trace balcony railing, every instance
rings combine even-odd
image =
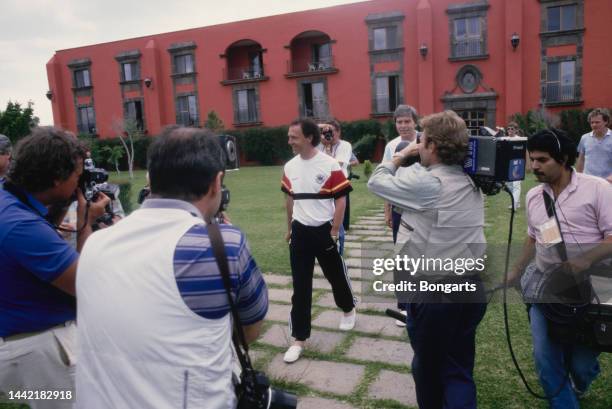
[[[333,56],[323,57],[318,60],[306,59],[294,59],[287,62],[287,70],[288,74],[312,74],[322,72],[326,72],[335,71],[335,68]]]
[[[484,43],[481,38],[472,38],[470,39],[466,39],[456,40],[453,44],[452,57],[457,58],[476,56],[481,56],[485,54]]]
[[[548,83],[543,86],[542,90],[543,94],[543,99],[545,103],[552,103],[575,102],[579,99],[579,85],[573,84],[563,85],[559,83]]]
[[[223,74],[224,81],[259,80],[264,79],[264,67],[257,68],[250,66],[243,66],[239,67],[232,67],[228,69],[224,69],[224,76]]]

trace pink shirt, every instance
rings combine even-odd
[[[567,247],[569,258],[594,247],[593,244],[599,243],[607,236],[612,236],[612,185],[605,180],[600,178],[572,171],[570,183],[561,193],[554,204],[561,228],[562,235]],[[555,249],[546,249],[541,245],[542,241],[539,227],[549,219],[545,206],[542,191],[546,190],[553,199],[554,197],[551,187],[543,183],[531,189],[526,195],[528,235],[536,240],[536,263],[541,270],[551,263],[560,262]]]

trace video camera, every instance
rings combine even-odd
[[[494,130],[487,127],[481,127],[478,136],[470,136],[468,150],[464,163],[464,172],[468,174],[485,194],[492,195],[499,193],[504,182],[524,180],[525,175],[526,155],[527,137],[506,137],[502,129]]]
[[[113,210],[112,203],[117,197],[118,186],[107,182],[108,178],[108,174],[106,170],[100,168],[96,168],[92,159],[88,158],[84,160],[84,169],[79,180],[79,187],[85,198],[89,202],[95,200],[100,192],[104,194],[110,198],[110,201],[105,210],[105,214],[100,217],[96,220],[96,225],[99,223],[103,223],[106,225],[112,225],[114,213]]]

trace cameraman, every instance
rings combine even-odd
[[[4,183],[6,174],[10,163],[10,158],[12,145],[10,140],[7,136],[0,134],[0,190]]]
[[[156,408],[193,407],[218,409],[236,407],[236,398],[232,381],[232,322],[227,295],[210,241],[207,226],[218,212],[222,201],[222,182],[224,175],[223,151],[216,138],[207,130],[170,126],[152,144],[147,152],[151,194],[141,207],[115,225],[96,233],[86,245],[79,265],[77,289],[79,316],[78,339],[80,348],[77,372],[77,407],[88,409],[129,408]],[[251,254],[244,234],[233,225],[220,225],[231,279],[232,293],[248,343],[256,339],[268,307],[267,290],[260,271]]]
[[[345,176],[348,180],[350,172],[350,166],[354,163],[353,159],[352,145],[347,141],[341,139],[341,124],[335,119],[331,119],[319,125],[321,132],[321,143],[317,148],[335,159],[339,164]],[[350,202],[349,198],[350,194],[346,194],[346,204],[343,219],[342,228],[340,234],[341,239],[340,244],[340,254],[343,254],[344,233],[350,229]]]
[[[390,161],[379,165],[369,179],[368,188],[375,194],[403,210],[398,234],[406,237],[404,248],[414,259],[424,254],[436,258],[448,256],[476,258],[484,255],[485,239],[483,230],[484,218],[484,205],[482,195],[461,167],[467,151],[468,137],[465,122],[454,112],[446,111],[425,117],[421,123],[424,130],[419,144],[410,144]],[[412,369],[419,408],[476,408],[476,388],[473,378],[476,329],[486,310],[483,286],[478,274],[466,273],[460,277],[453,272],[432,272],[422,269],[415,272],[417,277],[423,276],[431,282],[468,282],[474,289],[474,293],[460,292],[447,296],[443,293],[419,293],[407,306],[407,328],[414,354]],[[421,163],[416,163],[396,175],[398,168],[409,156],[420,155]]]
[[[83,171],[84,149],[72,134],[52,127],[33,128],[31,135],[23,139],[17,144],[4,187],[0,192],[0,263],[2,270],[0,277],[0,392],[27,390],[45,390],[72,391],[74,380],[75,326],[76,308],[74,296],[78,254],[56,231],[51,221],[47,219],[49,208],[65,207],[77,189],[79,178]],[[91,224],[102,214],[109,199],[103,195],[88,207],[80,191],[78,197],[78,250],[91,233]],[[37,400],[29,402],[31,408],[72,408],[72,400]]]
[[[587,270],[603,258],[612,256],[612,213],[609,208],[612,201],[612,186],[603,179],[577,172],[572,168],[576,159],[576,146],[563,131],[556,129],[541,130],[529,138],[527,145],[533,173],[541,184],[531,189],[526,196],[528,235],[524,245],[522,256],[509,274],[510,284],[517,283],[522,273],[535,256],[535,269],[529,268],[521,280],[522,291],[527,299],[533,297],[540,281],[541,274],[547,275],[562,261],[556,247],[550,247],[560,239],[567,246],[568,268],[577,275]],[[531,304],[529,310],[530,323],[534,347],[534,357],[540,382],[547,395],[552,396],[561,387],[559,394],[549,400],[551,408],[579,408],[578,398],[583,394],[599,373],[598,352],[581,345],[559,344],[548,335],[547,320],[540,304]],[[544,193],[551,197],[558,221],[548,216],[545,204]],[[569,368],[570,380],[565,379]]]

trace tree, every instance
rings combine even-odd
[[[143,133],[141,129],[139,129],[136,120],[128,119],[123,121],[114,121],[112,127],[113,130],[117,133],[126,155],[128,164],[129,178],[133,180],[134,151],[134,140],[143,137]]]
[[[106,146],[101,149],[101,152],[107,155],[107,160],[115,165],[115,168],[118,175],[120,175],[119,165],[119,161],[124,155],[124,146],[114,145],[116,146]]]
[[[223,130],[224,129],[224,125],[222,121],[214,110],[212,110],[208,113],[207,118],[206,122],[205,120],[204,126],[210,130],[215,133],[217,133]]]
[[[34,103],[29,101],[26,108],[22,108],[20,103],[9,101],[4,111],[0,111],[0,133],[9,137],[13,144],[16,143],[19,139],[28,135],[33,127],[37,126],[39,122],[39,118],[34,115],[33,107]]]

